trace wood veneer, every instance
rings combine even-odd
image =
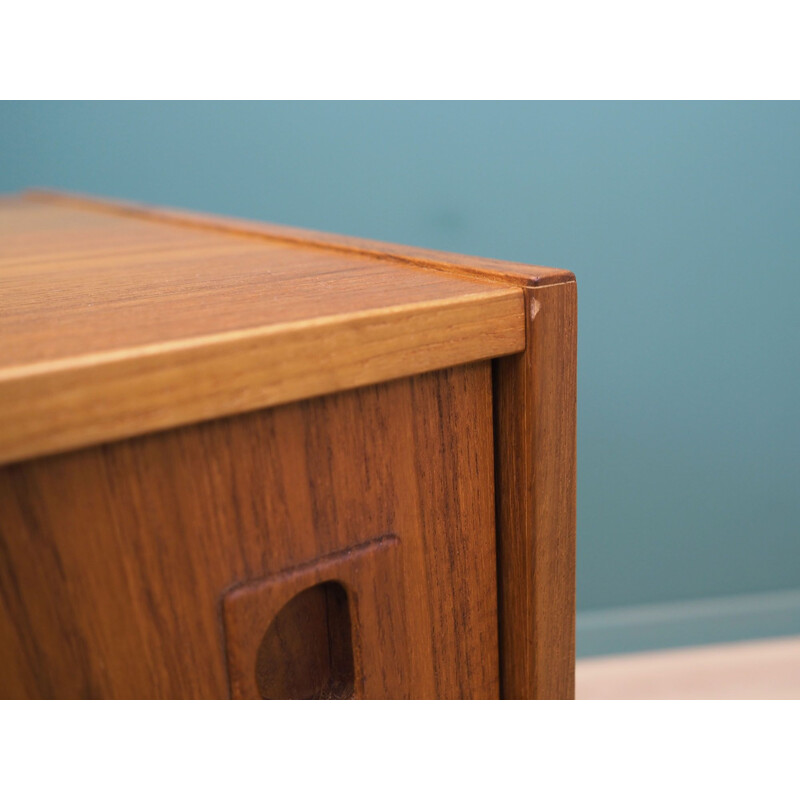
[[[278,404],[518,351],[524,347],[523,308],[521,291],[374,257],[173,224],[32,199],[0,204],[0,408],[0,464]]]
[[[360,628],[365,659],[374,664],[401,646],[406,670],[371,670],[364,697],[499,698],[490,364],[484,362],[8,466],[0,470],[0,692],[4,697],[147,698],[218,698],[230,695],[220,603],[228,590],[390,534],[397,537],[402,558],[402,603],[388,606],[399,621],[381,626],[383,641],[367,637],[371,624]],[[363,581],[358,608],[382,608],[383,582]]]
[[[576,425],[577,293],[574,281],[561,284],[525,289],[528,345],[524,353],[496,360],[494,377],[499,576],[503,696],[510,699],[559,699],[575,697]]]
[[[126,203],[36,192],[0,201],[0,462],[0,496],[1,640],[14,655],[0,671],[0,690],[23,696],[224,696],[224,649],[234,697],[321,685],[315,672],[343,662],[321,610],[342,594],[314,591],[275,630],[297,633],[283,643],[310,658],[305,681],[258,682],[247,666],[257,652],[281,652],[260,637],[266,614],[298,579],[340,582],[355,615],[353,696],[561,698],[574,697],[576,291],[573,273]],[[397,543],[390,561],[351,561],[374,541]],[[307,616],[330,641],[328,649],[316,647],[297,620]],[[234,601],[223,628],[218,610]],[[382,636],[378,651],[361,645]]]

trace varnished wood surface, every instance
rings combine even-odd
[[[135,218],[150,219],[204,230],[225,232],[336,250],[344,252],[375,256],[428,269],[492,280],[507,284],[534,287],[574,281],[574,276],[569,270],[431,250],[405,245],[375,241],[332,233],[314,231],[266,222],[228,218],[222,216],[141,204],[133,202],[39,189],[25,193],[31,199],[117,213]]]
[[[381,605],[380,597],[363,597],[363,607],[391,609],[398,625],[378,625],[390,641],[375,641],[374,621],[358,628],[363,651],[390,653],[395,646],[405,654],[409,697],[499,697],[490,364],[484,362],[4,467],[0,473],[0,695],[6,697],[227,697],[229,690],[221,609],[223,595],[235,589],[391,534],[398,538],[403,600]],[[397,672],[373,670],[364,696],[391,697],[397,690]],[[381,594],[385,583],[367,579],[359,590]],[[336,580],[336,570],[325,566],[323,580]],[[343,574],[344,584],[360,582]]]
[[[29,354],[0,357],[0,464],[373,383],[464,362],[500,356],[494,369],[498,553],[503,697],[572,697],[574,688],[575,380],[575,283],[567,271],[434,252],[276,226],[105,201],[40,194],[0,201],[0,216],[34,206],[62,222],[52,236],[43,236],[41,223],[15,227],[17,251],[0,249],[0,267],[11,267],[5,287],[17,301],[21,285],[33,291],[20,302],[6,302],[0,342],[26,342]],[[25,253],[45,271],[32,281]],[[453,657],[458,640],[450,640],[437,657]],[[42,316],[38,303],[53,304],[58,313]],[[7,321],[24,333],[7,337]],[[89,249],[81,225],[91,228]]]
[[[496,360],[494,374],[497,521],[502,675],[503,696],[510,699],[566,699],[574,697],[575,631],[576,419],[577,296],[575,282],[525,289],[528,326],[528,344],[524,353]]]
[[[38,198],[5,200],[0,206],[0,457],[3,463],[273,405],[518,351],[526,344],[521,289],[429,268],[393,258],[223,229],[186,225],[154,214],[146,218],[80,202]]]
[[[282,699],[358,699],[380,697],[405,700],[413,696],[410,665],[410,645],[407,633],[400,538],[391,534],[340,552],[328,554],[310,563],[238,587],[223,597],[223,616],[226,632],[226,646],[232,694],[235,699],[277,698]],[[296,609],[288,604],[293,597],[303,600],[306,606]],[[337,600],[331,586],[337,586],[345,597]],[[274,622],[265,638],[264,633],[273,619],[280,623],[278,631]],[[252,664],[258,661],[261,676],[253,673]]]

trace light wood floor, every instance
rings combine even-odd
[[[577,664],[577,699],[800,699],[800,636],[702,647],[649,652],[580,660]]]

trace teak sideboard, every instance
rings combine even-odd
[[[0,698],[572,698],[574,693],[576,329],[576,283],[571,272],[416,249],[272,225],[39,191],[0,199]]]

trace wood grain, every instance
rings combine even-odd
[[[574,281],[562,284],[524,289],[528,311],[528,344],[524,353],[495,361],[494,376],[497,520],[502,676],[503,697],[511,699],[566,699],[574,697],[575,623],[576,402],[577,291]]]
[[[504,697],[529,698],[574,696],[575,429],[576,289],[569,271],[436,252],[272,225],[87,198],[37,193],[0,203],[0,221],[12,221],[0,242],[0,274],[6,277],[0,372],[0,463],[70,449],[497,356],[493,372],[502,677]],[[433,661],[463,657],[457,639],[444,640]],[[451,493],[434,493],[429,509],[449,506]],[[432,696],[440,696],[415,673],[414,681]],[[404,547],[406,568],[414,552]],[[464,478],[454,475],[449,492]],[[466,428],[453,435],[474,435]]]
[[[0,464],[310,397],[518,351],[525,347],[521,290],[367,255],[159,222],[56,203],[19,200],[0,205],[0,449]]]
[[[257,699],[266,695],[285,699],[308,699],[314,695],[342,699],[406,699],[411,696],[409,656],[399,537],[388,535],[232,590],[223,599],[228,665],[234,699]],[[286,671],[264,664],[265,679],[261,681],[253,666],[264,643],[264,631],[269,629],[274,646],[269,660],[288,667]],[[308,597],[313,587],[340,585],[346,594],[344,614],[329,588],[306,601],[323,607],[293,609],[292,600]],[[331,610],[349,618],[333,627]],[[275,622],[283,623],[280,630],[273,633]],[[288,608],[291,617],[283,622]]]
[[[402,601],[387,604],[406,631],[406,694],[420,698],[490,698],[499,696],[490,363],[483,362],[3,467],[0,478],[0,697],[216,698],[229,696],[220,599],[231,589],[392,534],[401,542]],[[398,672],[372,671],[369,696],[392,697],[397,692]],[[382,647],[391,654],[394,640],[376,643],[367,623],[359,628],[363,651]],[[382,631],[401,630],[384,622]]]
[[[242,236],[301,244],[305,246],[373,256],[403,264],[520,286],[542,286],[574,281],[574,276],[569,270],[432,250],[399,244],[382,242],[258,221],[245,220],[170,208],[43,189],[27,191],[25,196],[33,200],[87,209],[198,229],[236,234]]]

